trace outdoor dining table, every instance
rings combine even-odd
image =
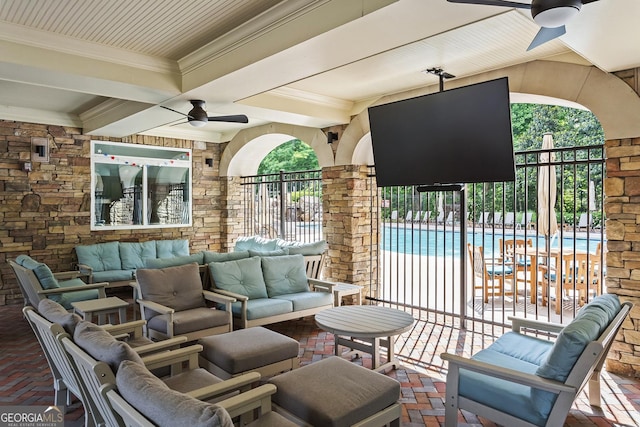
[[[560,265],[564,256],[576,254],[587,254],[588,252],[584,250],[575,250],[571,247],[567,248],[552,248],[548,252],[546,248],[524,247],[519,247],[514,249],[514,255],[518,257],[525,257],[530,259],[531,263],[525,263],[525,280],[530,284],[530,302],[536,305],[536,291],[539,280],[539,274],[540,266],[556,267]],[[548,286],[541,286],[542,306],[547,306],[547,298]],[[547,285],[551,277],[547,274]],[[532,269],[529,273],[527,280],[527,270]]]

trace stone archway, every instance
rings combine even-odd
[[[220,165],[220,176],[234,176],[253,175],[257,172],[260,162],[268,153],[279,145],[292,139],[297,138],[311,146],[317,156],[320,168],[333,166],[334,162],[333,152],[330,145],[326,141],[326,136],[320,129],[274,123],[244,130],[238,133],[230,142],[222,154]]]
[[[601,71],[597,67],[550,61],[534,61],[532,62],[456,80],[449,83],[449,88],[459,87],[505,76],[509,77],[509,84],[511,93],[540,95],[550,98],[574,102],[587,108],[594,113],[602,125],[606,140],[640,137],[640,97],[624,82],[614,75]],[[368,157],[362,154],[362,148],[358,148],[358,144],[369,144],[367,149],[371,151],[370,140],[364,137],[370,132],[367,110],[355,117],[343,133],[336,154],[336,165],[359,164]],[[383,97],[375,104],[383,104],[436,92],[440,89],[437,85]]]

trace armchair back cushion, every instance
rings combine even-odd
[[[209,264],[210,273],[216,288],[247,296],[250,299],[267,298],[267,291],[261,267],[261,257],[253,257],[249,258],[223,262],[213,262]]]
[[[289,250],[289,254],[293,255],[295,254],[299,254],[307,256],[310,255],[321,255],[327,250],[328,246],[325,240],[319,240],[319,241],[307,243],[298,242],[280,241],[279,243],[280,247],[286,248]]]
[[[78,263],[90,266],[94,272],[98,272],[112,270],[121,270],[122,266],[119,249],[119,242],[113,242],[103,243],[91,245],[80,245],[75,247]]]
[[[172,308],[176,311],[181,311],[206,306],[202,291],[202,284],[198,264],[194,262],[189,264],[158,269],[138,269],[136,275],[142,298]]]
[[[148,241],[146,242],[120,242],[119,247],[120,256],[123,269],[130,270],[145,267],[145,260],[149,258],[156,258],[156,243],[153,241]]]
[[[156,248],[156,254],[157,258],[169,258],[181,256],[189,256],[189,241],[185,239],[179,239],[175,240],[155,240]]]
[[[59,283],[48,266],[46,264],[36,261],[27,255],[19,255],[16,259],[17,264],[34,272],[43,289],[53,289],[61,287]]]
[[[170,267],[182,265],[192,263],[203,264],[203,252],[199,252],[191,255],[183,256],[179,256],[171,258],[149,258],[145,260],[145,268],[149,268],[153,269]]]
[[[234,247],[234,251],[245,251],[250,249],[255,250],[268,251],[275,250],[279,249],[276,239],[270,239],[264,238],[260,236],[250,236],[248,237],[239,237],[236,242]]]
[[[289,255],[285,256],[263,257],[261,259],[263,272],[267,293],[270,298],[280,295],[290,294],[309,291],[308,280],[306,275],[306,271],[304,259],[303,255]]]
[[[42,316],[49,321],[61,325],[69,335],[73,337],[77,324],[83,319],[75,313],[69,313],[61,304],[49,299],[44,299],[39,302],[37,309]]]
[[[201,401],[183,393],[171,389],[163,382],[152,374],[142,365],[129,361],[122,361],[116,375],[116,385],[121,396],[131,405],[152,422],[159,426],[219,427],[232,427],[233,423],[228,413],[223,409],[215,405]]]
[[[115,373],[123,360],[129,360],[141,365],[145,364],[140,357],[127,343],[120,341],[99,326],[87,321],[80,321],[76,326],[73,338],[76,344],[97,360],[107,363]]]
[[[263,257],[267,256],[271,257],[272,256],[278,256],[289,255],[289,251],[288,248],[280,248],[282,249],[270,250],[261,250],[249,249],[249,255],[253,257],[254,256],[259,256]]]
[[[219,253],[211,251],[204,251],[204,264],[208,264],[212,262],[223,262],[237,260],[251,257],[250,256],[249,251],[238,251],[223,253]]]

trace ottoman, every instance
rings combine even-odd
[[[301,420],[308,424],[316,426],[346,427],[358,423],[369,426],[381,426],[386,425],[399,426],[401,411],[398,401],[400,397],[400,383],[385,375],[375,372],[336,356],[327,358],[271,378],[268,382],[276,386],[277,390],[272,399],[277,411],[290,418]]]
[[[222,379],[227,379],[251,371],[259,372],[265,378],[279,373],[297,368],[299,364],[298,353],[300,344],[295,340],[284,335],[262,327],[253,327],[238,330],[227,333],[200,338],[199,343],[204,347],[199,357],[200,366]]]

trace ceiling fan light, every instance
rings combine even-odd
[[[555,28],[564,25],[578,14],[581,8],[581,1],[577,0],[563,0],[559,1],[556,1],[551,5],[543,1],[533,3],[531,11],[534,20],[540,27]]]
[[[194,119],[189,119],[188,121],[190,125],[194,126],[195,127],[202,127],[206,125],[207,123],[207,121],[196,120]]]

